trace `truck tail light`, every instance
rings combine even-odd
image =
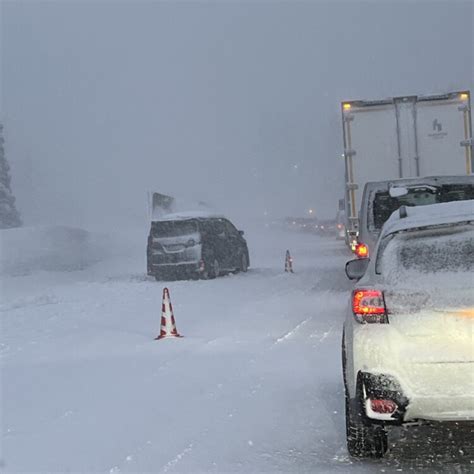
[[[388,318],[384,298],[383,292],[379,290],[361,289],[356,289],[352,295],[352,308],[355,319],[360,323],[388,323]]]
[[[367,245],[363,243],[358,243],[355,248],[354,253],[360,258],[368,258],[369,256],[369,249]]]

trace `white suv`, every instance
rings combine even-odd
[[[388,426],[432,421],[474,421],[474,202],[470,200],[409,208],[403,207],[396,211],[384,225],[377,246],[370,259],[353,260],[347,263],[346,272],[349,278],[358,280],[351,295],[344,326],[342,352],[346,407],[347,444],[350,455],[361,457],[382,457],[387,449],[387,430]]]

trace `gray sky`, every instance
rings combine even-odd
[[[271,215],[302,214],[311,206],[323,217],[333,216],[343,190],[339,104],[342,99],[370,98],[474,88],[473,45],[474,2],[470,1],[282,2],[244,2],[36,1],[17,1],[2,2],[1,34],[2,70],[2,102],[0,115],[5,123],[8,157],[12,167],[14,192],[26,224],[55,223],[82,225],[115,222],[142,222],[146,216],[146,190],[154,189],[181,196],[207,200],[232,215],[247,213],[262,215],[266,209]]]

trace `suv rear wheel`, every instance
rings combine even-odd
[[[359,397],[351,401],[346,391],[345,396],[346,430],[347,446],[350,455],[356,457],[365,457],[380,458],[384,456],[388,448],[388,440],[387,433],[382,426],[367,424],[364,420],[365,413],[363,413],[363,409],[361,401]]]

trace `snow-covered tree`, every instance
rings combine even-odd
[[[10,168],[5,156],[3,132],[3,126],[0,122],[0,228],[4,229],[7,228],[19,227],[22,223],[18,212],[15,205],[15,199],[11,190],[11,185]]]

